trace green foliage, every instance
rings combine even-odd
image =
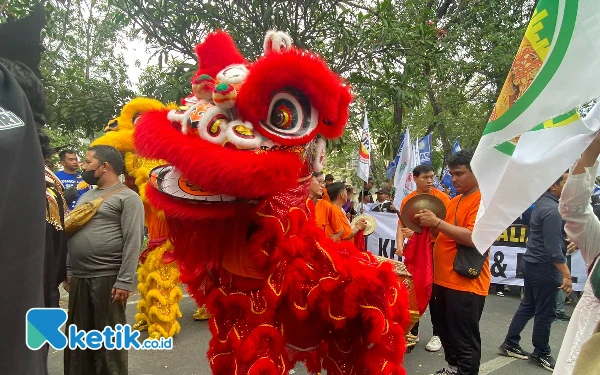
[[[51,128],[72,132],[80,129],[87,138],[103,126],[133,94],[130,90],[122,52],[124,40],[128,37],[143,38],[158,60],[158,64],[150,66],[140,76],[138,86],[139,94],[164,101],[178,101],[190,92],[190,77],[196,69],[194,46],[211,31],[221,28],[229,32],[236,41],[242,53],[251,61],[261,56],[265,31],[275,29],[288,32],[297,46],[310,49],[322,55],[332,67],[352,84],[356,100],[351,107],[351,115],[345,136],[328,144],[328,169],[348,179],[354,179],[359,138],[365,113],[369,114],[373,148],[371,173],[378,184],[383,181],[386,166],[396,153],[402,133],[410,126],[412,137],[421,137],[430,131],[434,138],[433,166],[440,168],[451,151],[453,140],[458,137],[463,147],[474,148],[487,121],[530,17],[535,1],[466,0],[377,0],[368,2],[303,0],[233,0],[192,2],[183,0],[50,0],[45,4],[50,18],[44,39],[48,50],[41,65],[50,99],[48,120]],[[10,0],[10,10],[16,15],[23,14],[29,3],[24,0]]]
[[[71,132],[75,134],[79,132],[90,138],[107,123],[134,94],[131,90],[122,53],[125,37],[122,20],[118,12],[108,6],[106,0],[50,0],[45,2],[46,16],[46,26],[43,32],[43,43],[46,50],[42,56],[41,69],[48,98],[47,115],[47,126],[60,133]],[[19,0],[8,2],[7,13],[20,17],[27,14],[31,5],[29,1]]]
[[[196,65],[184,62],[180,60],[170,60],[166,66],[162,68],[159,66],[150,66],[145,69],[139,78],[138,88],[141,95],[144,96],[157,99],[163,102],[179,102],[180,99],[190,94],[191,90],[191,78],[197,69]]]

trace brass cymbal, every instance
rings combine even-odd
[[[419,221],[415,217],[422,209],[427,209],[433,212],[438,218],[445,219],[446,215],[446,208],[443,202],[438,198],[430,194],[418,194],[407,201],[402,208],[401,219],[405,227],[410,229],[417,233],[421,233],[423,228],[419,225]]]
[[[373,216],[365,214],[361,214],[361,215],[356,216],[353,220],[351,224],[353,226],[355,226],[357,222],[361,220],[365,220],[367,224],[366,227],[363,232],[364,235],[367,236],[373,233],[377,227],[377,222]]]

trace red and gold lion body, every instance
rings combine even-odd
[[[320,167],[322,141],[316,140],[318,134],[326,138],[336,138],[342,134],[348,117],[351,94],[348,86],[314,53],[294,48],[286,34],[269,32],[265,40],[265,55],[252,64],[244,60],[227,34],[216,31],[196,48],[200,69],[192,81],[193,93],[186,101],[190,108],[182,111],[154,111],[142,115],[135,131],[135,147],[143,157],[165,160],[170,164],[153,169],[146,194],[153,206],[165,212],[183,281],[199,305],[206,304],[212,317],[208,324],[213,335],[207,356],[214,374],[225,375],[286,374],[301,360],[312,374],[325,368],[330,375],[403,374],[404,334],[409,321],[407,292],[388,263],[380,263],[369,253],[359,252],[352,243],[335,244],[314,223],[312,202],[307,199],[311,173]]]

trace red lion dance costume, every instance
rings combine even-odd
[[[388,262],[380,263],[369,253],[359,252],[351,243],[335,244],[314,223],[312,202],[307,199],[312,170],[319,169],[324,142],[316,140],[317,133],[328,139],[341,136],[348,118],[351,95],[349,87],[315,54],[292,47],[288,35],[270,31],[265,38],[265,55],[253,63],[247,62],[237,50],[232,39],[225,32],[215,32],[196,48],[200,69],[192,81],[195,99],[185,111],[153,111],[143,114],[135,130],[135,147],[143,157],[166,160],[170,164],[152,169],[146,194],[152,205],[164,211],[183,281],[200,306],[205,304],[212,315],[209,324],[212,335],[207,356],[214,375],[285,375],[301,360],[313,375],[324,368],[329,375],[405,374],[402,364],[405,350],[404,333],[409,320],[407,292]]]

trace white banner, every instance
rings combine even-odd
[[[516,225],[508,228],[499,238],[491,248],[490,265],[492,276],[492,283],[519,286],[523,286],[522,274],[518,270],[524,253],[527,234],[524,227]],[[396,247],[396,234],[398,218],[396,214],[373,212],[367,212],[376,219],[378,225],[376,231],[367,238],[367,250],[373,254],[396,260],[401,260],[395,255]],[[577,251],[571,255],[567,256],[567,262],[573,277],[573,290],[582,292],[587,276],[585,263],[579,251]]]
[[[418,159],[415,159],[414,145],[411,144],[409,128],[407,128],[404,135],[403,146],[400,155],[394,178],[394,186],[395,190],[394,205],[399,208],[403,199],[406,196],[416,189],[416,186],[412,174],[413,169],[416,167]],[[418,149],[416,157],[418,158]]]
[[[367,116],[367,113],[365,113],[362,136],[361,137],[361,141],[359,147],[359,156],[357,174],[363,181],[368,182],[369,175],[370,169],[370,154],[372,150],[371,144],[371,140]]]

